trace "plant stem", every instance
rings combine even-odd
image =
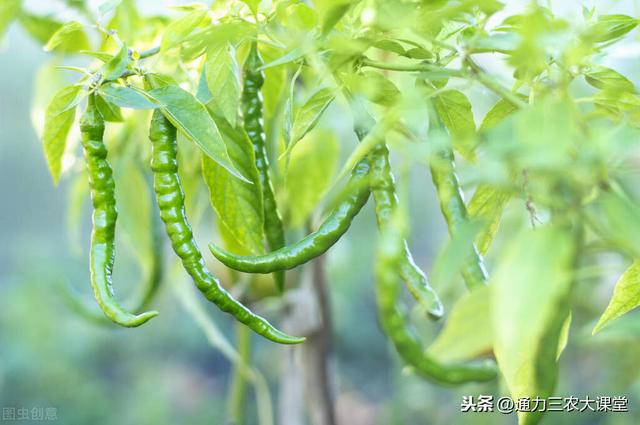
[[[362,66],[372,67],[385,70],[405,72],[434,72],[443,74],[444,76],[455,77],[465,77],[465,73],[461,70],[443,68],[425,63],[415,64],[394,64],[379,62],[365,58],[360,62]]]
[[[251,363],[251,332],[249,328],[239,322],[235,324],[236,332],[236,347],[240,360],[234,363],[231,380],[231,387],[228,402],[228,411],[229,423],[235,425],[244,425],[245,421],[245,411],[247,387],[247,368]]]
[[[524,108],[528,104],[519,98],[517,94],[504,87],[478,65],[469,57],[466,57],[465,62],[469,67],[471,72],[475,79],[487,88],[514,105],[519,108]]]
[[[139,58],[141,59],[145,59],[149,57],[153,56],[160,52],[160,46],[157,46],[141,52],[140,51]]]

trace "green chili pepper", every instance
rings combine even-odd
[[[447,223],[450,235],[453,237],[461,226],[468,221],[468,214],[463,195],[456,172],[454,154],[450,148],[443,148],[438,151],[430,165],[432,179],[435,186],[442,213]],[[461,273],[469,290],[487,283],[488,278],[483,259],[473,243],[471,257],[465,263]],[[429,103],[430,135],[436,131],[446,131],[434,107]]]
[[[388,149],[382,139],[369,155],[371,182],[371,189],[374,198],[376,217],[379,229],[383,232],[387,228],[392,214],[397,204],[394,177],[391,171],[388,155]],[[404,241],[404,255],[398,264],[401,277],[414,299],[424,307],[432,318],[439,319],[444,313],[444,308],[437,294],[430,285],[425,274],[415,263],[406,241]],[[346,88],[344,93],[350,102],[354,118],[354,132],[361,143],[371,132],[375,124],[375,120],[366,110],[360,99],[354,97]]]
[[[385,332],[390,338],[398,353],[404,361],[414,368],[416,372],[427,379],[439,384],[452,385],[476,381],[482,382],[494,379],[497,373],[495,363],[491,360],[462,363],[444,364],[426,354],[425,349],[410,329],[404,315],[398,306],[400,291],[397,272],[406,257],[406,247],[402,234],[392,222],[395,217],[389,216],[390,221],[381,233],[376,264],[376,298],[380,321]]]
[[[369,167],[367,160],[362,160],[353,170],[348,186],[355,188],[329,215],[316,231],[295,243],[261,256],[240,256],[232,254],[212,244],[209,247],[214,256],[227,266],[239,271],[251,273],[268,273],[278,270],[288,270],[307,262],[323,254],[345,234],[354,218],[366,203],[369,197],[368,177]]]
[[[114,261],[114,249],[115,227],[117,216],[115,197],[115,184],[111,167],[107,159],[107,149],[103,141],[105,127],[103,119],[96,107],[95,97],[92,93],[88,99],[87,107],[81,119],[80,124],[82,136],[82,146],[86,160],[93,207],[93,227],[91,241],[90,261],[91,283],[95,298],[105,315],[115,323],[127,327],[135,327],[141,325],[157,315],[157,311],[150,311],[138,315],[134,315],[126,311],[119,305],[114,296],[112,284],[112,272]]]
[[[304,338],[290,336],[276,329],[263,318],[254,314],[247,308],[236,300],[221,286],[219,282],[207,269],[201,254],[194,239],[192,231],[185,214],[184,203],[184,196],[178,174],[176,134],[176,129],[164,116],[160,111],[156,110],[153,115],[150,127],[150,139],[152,143],[152,155],[151,166],[154,176],[154,186],[161,217],[165,224],[165,228],[176,254],[181,258],[184,268],[207,299],[215,304],[221,310],[230,314],[258,334],[272,341],[284,344],[295,344],[303,342]]]
[[[267,154],[263,124],[263,104],[261,90],[264,80],[264,73],[259,69],[264,63],[257,49],[257,43],[253,42],[244,66],[244,86],[242,94],[242,107],[245,131],[253,144],[260,183],[263,195],[264,229],[270,251],[275,251],[285,246],[285,236],[283,224],[279,214],[269,173],[269,163]],[[285,283],[285,276],[284,271],[278,271],[273,276],[280,291],[284,291]]]
[[[154,223],[152,230],[152,254],[150,267],[146,272],[147,276],[144,280],[145,283],[135,296],[134,300],[127,304],[134,306],[131,310],[136,311],[145,309],[151,302],[158,291],[161,282],[163,278],[163,269],[164,257],[160,235],[158,231],[159,226],[155,225],[159,218],[154,214],[153,219]],[[111,322],[103,315],[99,315],[85,305],[79,297],[68,288],[64,288],[65,300],[70,308],[81,316],[89,320],[98,324],[110,324]]]

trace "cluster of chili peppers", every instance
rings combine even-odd
[[[285,289],[284,271],[301,265],[323,254],[345,234],[354,218],[373,194],[376,216],[381,235],[376,266],[376,299],[382,326],[402,358],[421,375],[437,383],[446,384],[492,380],[496,375],[496,365],[491,361],[444,364],[428,355],[419,339],[411,333],[408,321],[400,308],[399,277],[403,280],[412,296],[435,318],[443,316],[443,306],[421,269],[415,264],[404,236],[403,226],[397,218],[399,208],[394,179],[389,162],[389,152],[383,139],[379,140],[375,148],[353,168],[347,187],[352,188],[314,232],[296,242],[286,245],[283,223],[279,214],[270,177],[263,125],[261,88],[264,82],[263,63],[254,41],[244,67],[244,85],[241,103],[245,130],[253,144],[264,206],[264,230],[270,252],[257,256],[238,256],[211,244],[209,248],[215,257],[230,268],[246,273],[272,273],[280,290]],[[156,109],[151,120],[149,136],[152,148],[153,186],[160,215],[174,252],[181,260],[183,266],[205,298],[263,337],[280,344],[299,344],[305,339],[285,334],[232,297],[206,267],[185,213],[183,192],[178,172],[176,129],[160,110]],[[114,196],[115,186],[103,141],[104,121],[95,103],[95,95],[91,94],[81,121],[82,143],[89,174],[93,209],[93,228],[90,257],[91,281],[96,300],[106,316],[117,324],[128,327],[140,326],[158,314],[154,311],[133,315],[119,305],[114,296],[111,276],[114,259],[115,226],[117,215]],[[452,150],[445,149],[437,154],[430,168],[442,211],[453,237],[468,217],[455,169]],[[469,289],[486,284],[487,276],[481,256],[473,246],[472,254],[461,271]],[[357,102],[352,102],[356,119],[354,130],[360,142],[372,133],[374,121]],[[136,308],[140,309],[145,306],[162,274],[152,272],[147,292]],[[444,129],[435,108],[430,107],[430,127],[440,130]]]

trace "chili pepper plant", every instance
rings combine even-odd
[[[321,277],[326,271],[325,256],[373,256],[375,265],[367,277],[380,328],[395,359],[426,385],[454,386],[488,381],[493,395],[517,399],[555,396],[563,349],[575,340],[584,341],[624,320],[640,302],[640,170],[639,141],[640,98],[633,80],[638,70],[619,68],[620,58],[638,51],[636,11],[591,7],[591,2],[427,0],[233,0],[167,5],[131,0],[57,1],[58,13],[46,14],[18,0],[1,0],[0,33],[15,21],[52,56],[41,72],[34,103],[44,154],[53,182],[76,188],[68,207],[77,214],[90,197],[93,214],[87,277],[96,301],[67,293],[69,309],[106,326],[136,328],[163,317],[154,307],[158,290],[171,279],[190,280],[208,305],[220,327],[237,326],[236,349],[226,350],[236,367],[229,418],[243,422],[243,382],[257,378],[250,368],[249,340],[262,337],[297,351],[316,338],[314,333],[285,319],[308,270]],[[122,232],[137,242],[144,279],[118,279],[111,277],[119,259],[113,245]],[[344,283],[323,277],[314,288],[325,342],[320,349],[327,375],[332,308],[326,294]],[[369,228],[376,247],[338,249],[355,221]],[[321,414],[311,417],[314,424],[335,424],[330,381]],[[518,424],[555,423],[540,411],[518,411]],[[414,223],[441,223],[447,230],[443,241]],[[627,269],[616,271],[617,284],[601,289],[610,276],[612,256]],[[417,196],[442,214],[426,214],[410,205]],[[581,300],[606,292],[598,310],[584,308]],[[126,287],[138,288],[139,297],[126,301],[118,294]],[[424,242],[435,247],[430,257],[415,248]]]

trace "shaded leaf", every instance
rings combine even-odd
[[[467,293],[460,298],[453,307],[442,331],[428,349],[428,353],[443,362],[454,362],[474,359],[491,351],[493,346],[493,339],[491,323],[490,306],[491,300],[490,296],[491,286],[482,286],[473,291]]]
[[[339,151],[339,145],[334,133],[319,129],[306,136],[291,154],[289,167],[286,182],[287,204],[291,225],[297,227],[304,225],[310,214],[317,205],[330,185],[336,170]]]
[[[638,24],[638,20],[629,16],[620,14],[612,14],[610,15],[603,15],[599,16],[595,23],[590,28],[589,34],[595,41],[600,43],[614,40],[623,36],[635,28]]]
[[[54,184],[58,184],[62,168],[62,157],[65,151],[67,138],[70,129],[75,119],[77,97],[81,90],[80,86],[73,85],[64,88],[55,94],[46,111],[45,116],[45,122],[43,136],[44,151],[49,170],[53,178]]]
[[[613,69],[602,66],[596,66],[585,72],[585,80],[591,85],[599,89],[606,90],[623,91],[633,93],[635,92],[634,84],[627,78]]]
[[[498,229],[503,213],[505,207],[511,198],[511,194],[507,191],[488,185],[480,185],[476,190],[468,205],[469,218],[481,221],[483,224],[482,229],[476,237],[475,242],[478,250],[481,255],[485,255],[489,248]]]
[[[518,110],[517,106],[514,105],[510,102],[504,99],[500,99],[494,104],[490,110],[486,113],[480,126],[479,131],[484,131],[495,126],[496,125],[512,113]]]
[[[52,35],[62,27],[63,23],[47,16],[39,16],[24,11],[19,14],[19,19],[22,26],[29,34],[40,43],[44,44],[51,39]],[[79,31],[72,37],[60,43],[56,48],[57,51],[64,52],[74,52],[90,48],[90,43],[85,31]]]
[[[224,168],[206,156],[203,156],[202,167],[203,176],[209,190],[211,204],[218,216],[221,223],[237,245],[243,249],[237,254],[259,254],[264,253],[263,240],[263,209],[261,188],[252,144],[242,127],[233,128],[221,119],[217,121],[222,136],[228,149],[230,157],[241,173],[249,178],[253,184],[242,181],[234,177]]]
[[[236,58],[235,51],[231,45],[226,43],[211,45],[207,51],[207,57],[205,65],[205,74],[206,82],[215,104],[219,109],[226,120],[234,127],[236,126],[241,91],[240,72]]]
[[[17,15],[20,10],[21,0],[3,0],[0,4],[0,38],[1,40],[5,32],[13,20]]]
[[[127,46],[123,44],[117,54],[107,62],[103,66],[101,70],[104,80],[108,81],[116,79],[120,77],[127,68],[131,60],[129,55]]]
[[[473,152],[474,146],[472,136],[475,131],[475,123],[471,104],[467,97],[461,92],[456,90],[447,90],[435,96],[433,102],[436,110],[442,122],[450,132],[453,138],[453,147],[464,157],[469,160],[473,160],[475,156]]]
[[[120,108],[113,104],[107,101],[101,96],[96,96],[96,106],[105,121],[112,122],[122,122],[123,119]]]
[[[51,51],[63,43],[77,43],[84,35],[83,29],[84,25],[76,21],[71,21],[66,23],[53,33],[44,47],[44,51]],[[77,50],[83,50],[87,48],[87,45],[79,45]]]
[[[497,360],[513,399],[525,397],[532,399],[536,397],[547,398],[553,394],[558,372],[557,359],[562,334],[569,311],[569,299],[572,277],[571,272],[574,259],[574,248],[571,237],[561,228],[548,226],[534,230],[523,231],[512,240],[497,268],[492,280],[494,294],[492,305],[494,341],[494,348]],[[541,418],[541,412],[518,412],[519,425],[536,425]]]
[[[290,141],[285,154],[289,153],[297,143],[299,141],[316,126],[322,115],[334,99],[336,95],[335,91],[329,88],[322,88],[316,92],[307,100],[303,106],[296,111],[292,124]]]
[[[166,51],[182,42],[192,32],[197,28],[207,15],[207,11],[199,9],[193,11],[169,24],[164,31],[161,43],[161,51]]]

